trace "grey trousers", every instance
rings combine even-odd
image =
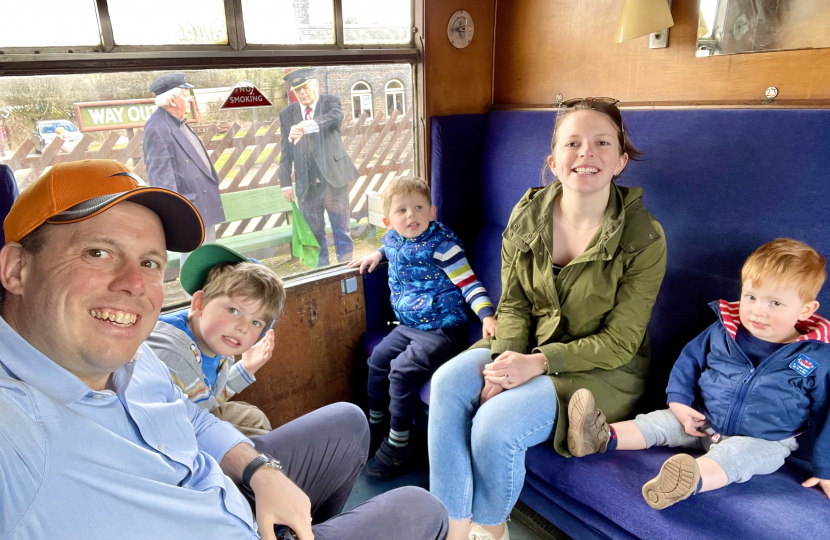
[[[367,459],[369,443],[369,430],[365,415],[357,406],[346,403],[336,403],[311,412],[260,437],[251,438],[257,450],[268,453],[281,461],[286,475],[308,495],[312,503],[313,532],[317,540],[442,540],[446,538],[448,527],[447,511],[439,500],[423,489],[409,486],[386,492],[344,513],[340,514],[355,482]]]
[[[747,482],[753,475],[771,474],[784,465],[784,459],[799,447],[794,437],[778,441],[769,441],[759,438],[744,436],[719,436],[695,437],[687,434],[683,426],[670,410],[659,410],[651,413],[638,415],[633,422],[644,436],[647,447],[659,446],[691,448],[706,451],[705,455],[720,465],[726,472],[729,484]]]

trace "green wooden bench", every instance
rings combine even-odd
[[[292,209],[291,205],[284,197],[280,186],[265,187],[221,194],[221,197],[227,223],[259,217],[265,215],[283,213],[290,213]],[[243,254],[252,252],[257,250],[289,244],[292,238],[292,224],[245,233],[237,234],[233,236],[217,239],[217,243]],[[180,253],[168,251],[167,269],[178,268],[180,264]],[[326,232],[331,233],[331,227],[327,220]],[[356,221],[352,219],[351,226],[355,225]]]

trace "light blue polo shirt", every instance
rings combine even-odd
[[[143,344],[130,362],[112,374],[113,391],[95,391],[31,346],[0,318],[0,538],[9,539],[56,538],[102,539],[195,538],[202,540],[257,539],[256,528],[248,503],[230,479],[223,474],[218,463],[229,449],[242,442],[251,443],[232,427],[188,401],[171,381],[167,367]]]

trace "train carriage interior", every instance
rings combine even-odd
[[[539,187],[560,102],[576,98],[607,95],[619,101],[625,132],[645,156],[627,165],[617,185],[643,188],[643,203],[664,228],[668,266],[647,328],[652,352],[648,380],[636,412],[665,409],[668,376],[683,347],[717,319],[708,303],[741,297],[741,265],[758,246],[780,237],[800,239],[828,258],[830,251],[830,6],[816,1],[669,0],[670,28],[645,27],[666,0],[526,0],[282,1],[270,17],[297,16],[295,23],[264,24],[243,16],[268,2],[215,0],[217,13],[192,28],[185,42],[143,40],[140,16],[132,26],[118,17],[130,2],[80,1],[71,21],[49,21],[49,32],[91,16],[92,37],[81,43],[37,40],[50,32],[7,33],[11,13],[31,26],[51,15],[0,1],[0,162],[15,172],[20,191],[56,163],[99,157],[118,160],[141,177],[146,171],[140,134],[153,97],[143,86],[165,72],[186,72],[198,104],[187,120],[204,143],[219,174],[226,216],[216,230],[219,243],[265,263],[285,279],[286,306],[274,325],[276,347],[254,383],[234,398],[260,407],[274,428],[338,400],[355,403],[367,412],[367,358],[397,324],[390,302],[388,262],[365,274],[340,262],[333,222],[325,222],[331,257],[324,268],[314,268],[296,252],[295,218],[278,174],[281,131],[277,114],[295,100],[282,78],[296,68],[311,67],[325,92],[342,99],[342,145],[360,175],[349,184],[348,224],[356,257],[372,254],[384,240],[378,198],[392,178],[413,174],[429,182],[437,217],[462,240],[471,266],[496,304],[502,293],[502,244],[512,209],[529,189]],[[693,497],[661,512],[647,506],[640,489],[676,449],[662,448],[565,459],[547,442],[528,449],[526,478],[509,526],[513,540],[585,539],[822,538],[830,528],[830,502],[820,489],[800,486],[810,476],[817,427],[810,423],[797,438],[799,447],[776,472]],[[429,488],[428,416],[436,404],[425,383],[412,437],[418,452],[400,475],[383,481],[361,474],[345,509],[404,484]],[[218,107],[238,83],[256,84],[273,107],[227,111]],[[67,120],[85,135],[77,142],[33,138],[33,125],[44,120]],[[190,306],[178,283],[179,255],[172,252],[165,273],[165,312]],[[818,293],[819,312],[830,318],[830,286]],[[482,335],[477,318],[469,309],[471,345]],[[199,2],[179,1],[193,11],[208,10]],[[222,22],[219,34],[209,24],[217,17]],[[38,102],[51,91],[55,103]]]

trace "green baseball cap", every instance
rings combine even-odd
[[[182,287],[188,294],[192,295],[203,288],[210,270],[219,263],[259,262],[247,258],[228,248],[218,244],[204,244],[189,254],[180,270],[180,282]]]

